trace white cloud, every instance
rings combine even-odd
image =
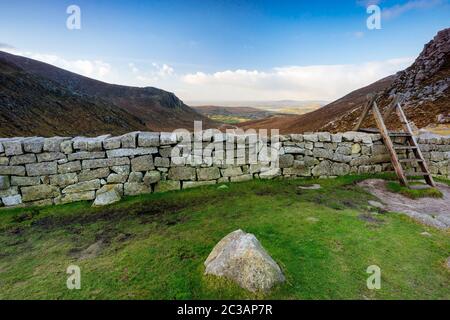
[[[442,0],[412,0],[406,2],[403,4],[396,5],[389,8],[382,9],[382,17],[388,19],[394,18],[399,16],[404,13],[416,9],[428,9],[439,5],[445,2]]]
[[[110,64],[100,60],[88,60],[84,59],[70,60],[55,55],[26,52],[22,53],[10,48],[9,52],[45,62],[93,78],[112,83],[140,86],[153,86],[173,92],[185,100],[281,100],[285,99],[302,100],[333,100],[341,97],[349,92],[362,87],[405,68],[413,62],[413,58],[404,58],[370,62],[358,64],[336,65],[290,66],[277,67],[267,70],[249,70],[243,69],[218,71],[213,73],[199,72],[183,74],[177,74],[171,66],[167,64],[152,63],[150,68],[139,65],[135,62],[130,62],[122,67],[115,64],[114,69]]]
[[[129,63],[128,65],[131,70],[133,74],[135,74],[139,73],[139,69],[136,67],[134,63]]]
[[[69,60],[56,55],[51,54],[47,54],[28,52],[22,52],[16,49],[12,48],[3,50],[13,54],[22,56],[41,61],[73,72],[79,74],[92,78],[100,80],[106,80],[111,72],[111,65],[101,60],[87,60],[85,59]]]
[[[162,77],[170,76],[174,74],[174,69],[168,65],[167,64],[163,64],[161,67],[160,65],[156,63],[152,63],[152,65],[156,70],[156,74]]]
[[[367,7],[371,5],[379,5],[381,2],[381,0],[358,0],[357,3],[358,5],[362,6]]]
[[[181,80],[188,86],[181,91],[188,95],[186,98],[191,99],[195,98],[225,100],[277,100],[284,99],[307,100],[333,100],[341,97],[351,91],[362,87],[405,68],[413,62],[413,58],[402,58],[383,61],[368,62],[362,64],[340,65],[290,66],[274,68],[268,71],[248,70],[227,70],[209,74],[200,72],[184,75]]]

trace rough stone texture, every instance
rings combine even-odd
[[[146,173],[143,179],[143,181],[146,185],[150,186],[152,184],[156,183],[161,180],[161,175],[159,171],[150,171]]]
[[[234,167],[230,167],[221,170],[223,178],[224,177],[231,177],[238,176],[243,174],[242,169],[241,167],[236,167],[232,166]]]
[[[101,178],[105,178],[109,176],[110,172],[109,168],[98,168],[100,169],[89,170],[85,170],[81,171],[78,175],[79,182],[87,181],[96,179]]]
[[[157,157],[156,156],[154,165],[157,167],[170,167],[170,160],[167,158]]]
[[[150,154],[146,156],[140,156],[135,158],[131,160],[131,167],[132,171],[147,171],[152,170],[154,169],[153,158]]]
[[[143,173],[141,172],[131,172],[129,176],[128,182],[130,182],[141,183],[143,179]]]
[[[412,200],[399,193],[391,193],[386,187],[386,181],[379,179],[367,179],[357,184],[364,188],[382,201],[384,205],[382,209],[392,212],[396,212],[403,213],[420,222],[440,229],[449,230],[450,226],[450,211],[448,210],[450,201],[450,186],[442,183],[438,183],[438,187],[443,195],[443,199],[433,198],[421,198]],[[369,204],[373,206],[376,204],[372,202]]]
[[[101,185],[99,179],[89,181],[81,182],[68,186],[61,191],[66,194],[67,193],[79,193],[87,191],[91,191],[99,189]]]
[[[127,195],[133,196],[134,195],[138,195],[142,194],[151,193],[151,188],[145,184],[143,183],[132,182],[128,182],[124,184],[124,194]]]
[[[5,190],[0,190],[0,198],[5,197],[6,197],[19,194],[19,190],[18,187],[14,186],[11,187]]]
[[[185,167],[171,167],[169,171],[168,178],[171,180],[196,180],[196,172],[195,168]]]
[[[292,167],[292,166],[294,162],[294,156],[291,154],[284,154],[286,155],[281,155],[279,158],[279,167],[282,168],[287,168]]]
[[[160,145],[167,145],[176,144],[177,140],[177,137],[175,133],[160,132]]]
[[[65,173],[67,174],[62,174],[50,176],[50,183],[51,185],[55,185],[61,187],[65,187],[74,184],[78,183],[78,178],[76,173]]]
[[[108,158],[116,158],[134,156],[153,154],[158,153],[158,149],[155,147],[142,148],[140,147],[141,148],[131,149],[133,148],[125,149],[118,149],[110,150],[106,151]]]
[[[1,198],[1,199],[3,203],[6,207],[13,206],[17,206],[21,204],[22,204],[22,199],[21,195],[17,194],[18,195],[14,195]]]
[[[127,174],[121,174],[111,173],[107,178],[107,183],[125,183],[128,179],[129,175]]]
[[[11,179],[11,185],[14,186],[29,186],[41,184],[40,183],[41,180],[40,177],[28,177],[12,176]]]
[[[87,151],[80,151],[82,152],[73,153],[68,155],[67,158],[69,161],[80,160],[92,159],[105,158],[106,154],[104,151],[89,152]]]
[[[9,189],[10,185],[10,180],[9,176],[0,176],[0,190],[4,190]]]
[[[9,158],[7,157],[0,156],[0,166],[5,166],[9,165]]]
[[[203,137],[197,133],[190,146],[186,139],[195,135],[183,136],[170,133],[135,132],[118,137],[103,136],[95,138],[78,137],[74,138],[64,137],[45,138],[37,137],[0,139],[0,177],[4,177],[0,189],[0,198],[19,195],[23,196],[22,189],[26,187],[47,188],[50,184],[64,194],[55,196],[50,192],[48,198],[36,200],[25,197],[26,204],[46,204],[76,201],[89,198],[104,187],[112,184],[121,186],[121,194],[124,189],[123,184],[127,184],[128,194],[150,193],[153,187],[156,193],[217,183],[246,181],[252,179],[270,179],[304,177],[324,178],[357,173],[375,173],[392,170],[389,157],[379,135],[351,132],[332,134],[325,132],[279,136],[279,142],[272,145],[270,139],[263,139],[257,143],[247,135],[216,134]],[[450,137],[423,134],[416,138],[432,173],[438,176],[450,177]],[[417,165],[404,164],[405,170],[412,173],[418,170]],[[407,151],[401,151],[398,156],[405,158],[412,157]],[[404,144],[406,139],[396,138],[395,144]],[[67,192],[78,194],[74,196],[66,196]],[[7,179],[10,185],[4,184]],[[231,150],[223,149],[231,146]]]
[[[56,161],[54,162],[47,162],[32,164],[27,164],[26,167],[27,175],[30,176],[35,176],[52,175],[57,173],[57,163]]]
[[[138,145],[141,147],[155,147],[159,146],[160,140],[160,133],[158,132],[140,132],[138,138]]]
[[[123,185],[119,184],[119,185],[115,184],[117,185],[107,185],[103,186],[100,190],[97,191],[95,200],[93,204],[93,206],[103,206],[111,204],[120,201],[121,197],[121,194],[123,194]]]
[[[262,246],[253,234],[246,233],[241,230],[237,230],[224,237],[214,248],[204,263],[205,267],[205,274],[228,278],[234,281],[242,287],[252,292],[266,292],[273,288],[276,284],[284,282],[285,278],[280,268]]]
[[[121,138],[119,137],[111,137],[113,138],[108,138],[103,141],[103,146],[105,150],[117,149],[121,147]]]
[[[4,152],[6,156],[10,156],[19,155],[23,154],[22,141],[17,139],[10,139],[12,140],[3,141],[2,143],[4,148]]]
[[[97,168],[108,167],[126,165],[130,164],[130,159],[126,157],[121,158],[101,159],[87,160],[83,160],[82,165],[83,169],[95,169]]]
[[[58,173],[62,174],[67,173],[73,172],[77,172],[81,171],[81,162],[79,161],[74,161],[72,162],[68,162],[63,164],[59,164],[58,167]]]
[[[24,202],[40,200],[45,199],[52,198],[56,197],[60,195],[59,188],[55,186],[47,185],[37,185],[35,186],[25,187],[21,187],[22,199]]]
[[[28,153],[32,153],[37,154],[41,152],[42,152],[44,144],[44,138],[38,137],[33,137],[25,139],[24,138],[23,145],[23,150]]]
[[[38,153],[37,158],[38,162],[46,162],[63,159],[66,159],[66,157],[64,153],[58,152],[47,152],[39,154]],[[32,161],[30,162],[34,162],[36,161]]]
[[[165,181],[161,181],[156,184],[155,187],[154,191],[157,192],[165,192],[170,191],[177,190],[181,189],[181,185],[180,181],[167,180]]]
[[[71,138],[57,137],[51,137],[53,138],[48,138],[44,139],[44,143],[43,150],[45,152],[60,152],[61,150],[61,148],[60,147],[62,142],[66,140],[68,140]]]
[[[131,133],[125,134],[120,137],[121,145],[122,148],[136,148],[136,138],[138,133],[137,132],[133,132]]]
[[[259,174],[260,179],[273,179],[281,175],[281,170],[278,168],[274,168],[276,169],[272,169],[264,171]]]
[[[10,175],[25,176],[26,172],[25,171],[25,167],[23,166],[0,166],[0,175]]]
[[[219,168],[215,167],[212,167],[208,168],[201,168],[197,169],[197,176],[199,181],[207,181],[217,179],[221,177]]]
[[[18,165],[32,163],[36,162],[36,155],[34,154],[24,154],[22,155],[13,156],[10,158],[9,165],[13,166],[16,165]]]
[[[70,193],[64,194],[54,199],[55,204],[63,204],[80,201],[87,201],[95,199],[95,191],[87,191],[83,192],[75,193]]]

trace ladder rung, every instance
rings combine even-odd
[[[423,162],[423,160],[421,159],[401,159],[398,161],[404,163],[415,162]]]
[[[404,175],[409,177],[420,176],[431,176],[431,174],[425,172],[421,172],[407,173],[405,171]],[[396,172],[394,171],[387,171],[387,173],[391,173],[396,174]]]
[[[389,132],[389,136],[398,137],[410,137],[411,135],[410,133],[404,132]]]
[[[406,150],[413,149],[417,149],[417,147],[415,146],[394,146],[394,149],[399,150]]]
[[[431,176],[431,174],[426,172],[416,172],[412,173],[406,173],[405,175],[410,177],[419,176]]]
[[[407,132],[396,132],[390,131],[392,132],[388,132],[390,136],[394,136],[405,137],[411,136],[411,134]],[[377,129],[373,128],[362,128],[358,131],[369,133],[379,133],[381,132]]]
[[[369,133],[379,133],[379,130],[375,128],[362,128],[360,129],[359,130],[359,131]]]

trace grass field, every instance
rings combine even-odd
[[[437,188],[432,187],[428,187],[425,183],[419,182],[410,182],[410,187],[401,186],[399,182],[395,181],[389,181],[387,184],[387,189],[392,192],[401,194],[409,198],[414,199],[422,198],[426,197],[433,198],[443,198],[443,193]],[[414,186],[422,186],[427,188],[421,189],[413,189]]]
[[[313,181],[322,185],[321,190],[299,190],[298,185],[311,184],[311,180],[254,181],[230,184],[226,190],[212,186],[176,192],[127,198],[119,203],[105,208],[93,208],[86,202],[54,207],[4,210],[0,210],[0,299],[251,299],[255,298],[280,299],[450,299],[450,273],[444,264],[449,255],[450,241],[449,233],[421,225],[403,215],[394,213],[376,214],[367,204],[373,197],[354,183],[363,177],[349,176],[336,179]],[[252,294],[241,289],[229,281],[203,275],[204,269],[203,263],[213,247],[222,237],[239,228],[254,234],[284,271],[287,281],[267,294]],[[378,265],[382,271],[381,290],[368,290],[366,284],[366,268],[371,265]],[[66,267],[77,264],[81,270],[81,290],[66,289]]]

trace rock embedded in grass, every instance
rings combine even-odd
[[[369,200],[368,203],[370,206],[378,209],[384,209],[385,207],[385,205],[380,202],[371,200]]]
[[[316,190],[321,189],[321,186],[318,184],[313,184],[311,185],[306,185],[298,186],[299,189],[308,190]]]
[[[228,278],[234,281],[243,288],[253,292],[267,292],[276,284],[284,282],[285,278],[280,268],[274,260],[272,259],[253,234],[246,233],[240,229],[229,234],[220,241],[214,248],[204,263],[206,268],[205,274]]]
[[[121,196],[120,195],[115,189],[111,189],[111,190],[98,194],[97,195],[93,204],[94,207],[108,205],[117,202],[121,200]]]

